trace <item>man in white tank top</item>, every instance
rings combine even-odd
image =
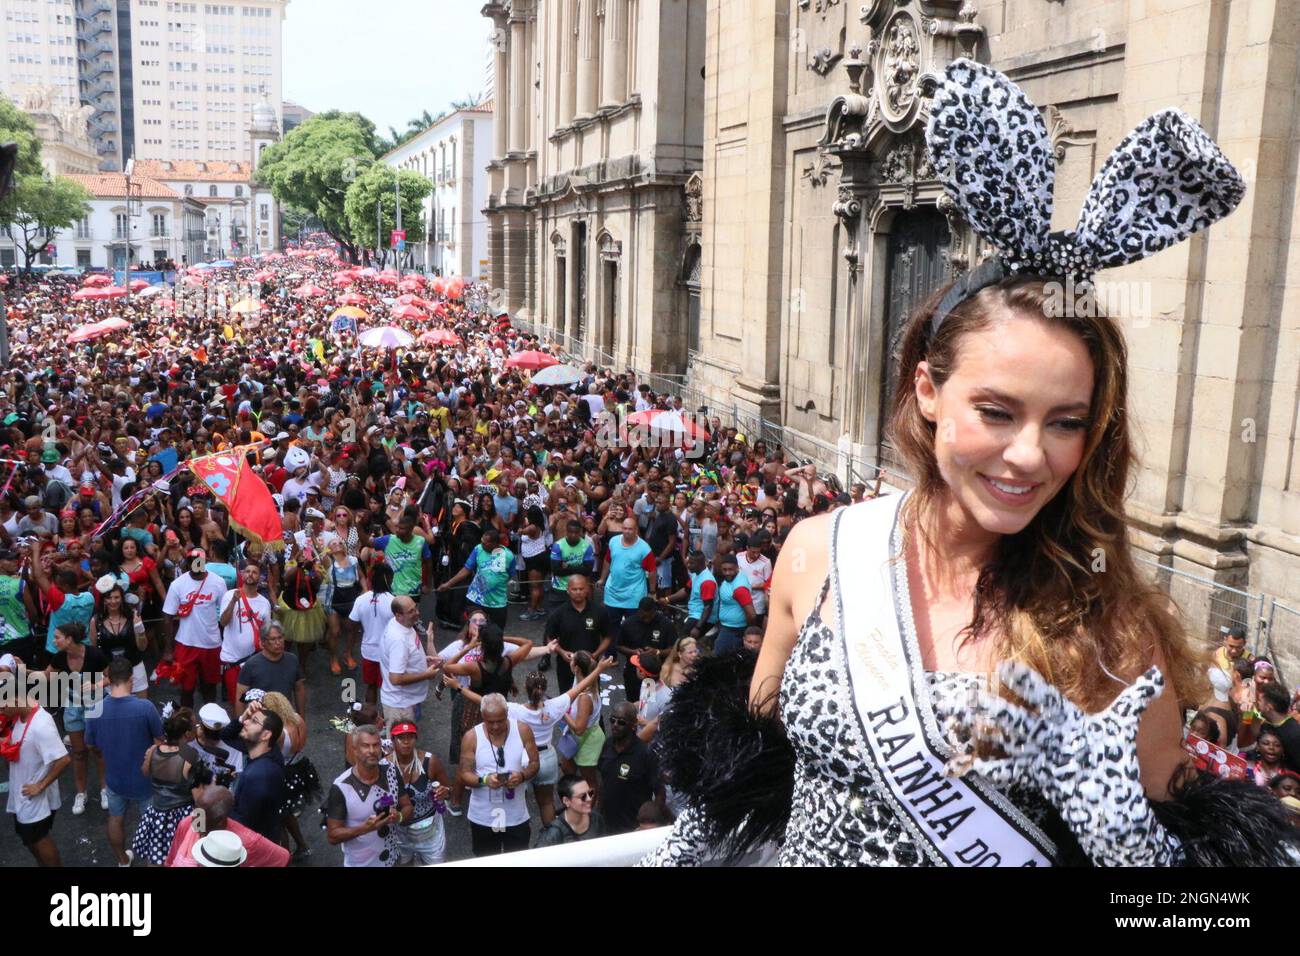
[[[466,733],[462,741],[459,775],[471,794],[467,816],[470,824],[473,855],[477,857],[527,849],[531,839],[530,814],[525,797],[524,783],[536,775],[539,769],[538,754],[533,733],[527,725],[509,718],[506,699],[500,694],[489,694],[482,699],[481,710],[483,722]]]

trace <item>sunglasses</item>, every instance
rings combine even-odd
[[[574,795],[569,799],[586,802],[590,802],[593,798],[593,795],[590,791],[580,794]]]

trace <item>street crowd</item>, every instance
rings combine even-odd
[[[117,289],[77,276],[12,277],[6,289],[11,359],[0,380],[0,676],[5,677],[0,744],[15,835],[40,865],[60,865],[59,820],[98,801],[111,853],[120,866],[287,866],[312,854],[302,828],[323,825],[346,867],[442,863],[450,827],[465,827],[478,857],[670,824],[682,807],[654,751],[658,720],[700,656],[760,651],[773,566],[794,522],[882,494],[882,483],[841,488],[836,480],[621,370],[566,364],[487,305],[481,285],[348,266],[322,243],[214,269],[182,269],[175,287]],[[1212,772],[1248,775],[1300,812],[1300,734],[1295,701],[1267,660],[1251,658],[1244,630],[1231,629],[1209,668],[1214,694],[1192,717],[1187,747]],[[346,771],[322,775],[309,756],[306,713],[311,695],[345,700]],[[277,535],[257,534],[243,496],[186,466],[222,453],[267,493]],[[451,697],[448,752],[432,753],[431,700]],[[535,622],[541,639],[516,636],[517,622]],[[619,682],[624,691],[612,705],[604,685]]]
[[[288,865],[311,855],[303,828],[323,823],[345,866],[442,862],[450,826],[467,826],[475,856],[550,845],[668,824],[680,807],[659,773],[653,745],[659,716],[699,655],[759,650],[772,567],[794,521],[868,496],[864,484],[843,491],[836,480],[649,387],[629,372],[565,364],[486,305],[483,286],[345,265],[327,248],[310,246],[217,268],[182,269],[174,286],[108,286],[109,277],[13,276],[6,289],[12,361],[0,380],[0,670],[12,677],[3,704],[9,810],[19,839],[41,865],[59,865],[59,817],[85,814],[96,793],[118,865]],[[347,771],[324,779],[307,754],[308,696],[346,700]],[[266,522],[228,488],[186,466],[215,455],[264,485],[275,512],[275,537],[249,531]],[[430,753],[429,699],[451,696],[450,752]],[[542,640],[513,636],[515,621],[536,622]]]

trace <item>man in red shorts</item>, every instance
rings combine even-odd
[[[220,651],[222,642],[219,620],[221,603],[227,591],[224,581],[217,575],[206,571],[205,555],[202,549],[193,549],[187,555],[188,571],[175,579],[169,587],[162,609],[175,646],[176,678],[180,685],[182,707],[194,708],[196,686],[200,686],[205,702],[216,702],[215,686],[221,679]]]

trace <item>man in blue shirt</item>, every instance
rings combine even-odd
[[[163,729],[157,709],[152,703],[131,694],[133,665],[123,657],[116,657],[108,665],[109,696],[102,701],[99,716],[90,716],[94,710],[89,708],[84,741],[99,754],[104,773],[103,798],[108,810],[107,833],[110,846],[120,867],[130,865],[130,858],[125,847],[125,815],[130,804],[146,805],[151,795],[150,779],[140,772],[144,756],[151,746],[162,741]]]
[[[274,842],[279,842],[282,828],[280,809],[284,800],[285,779],[284,760],[280,745],[283,723],[279,715],[261,708],[260,691],[250,691],[246,696],[259,695],[257,700],[250,703],[240,718],[221,730],[221,740],[246,754],[245,766],[234,786],[235,802],[231,818]]]
[[[519,509],[519,500],[510,493],[509,473],[504,473],[497,478],[497,488],[493,498],[494,505],[497,513],[508,529],[514,529]]]

